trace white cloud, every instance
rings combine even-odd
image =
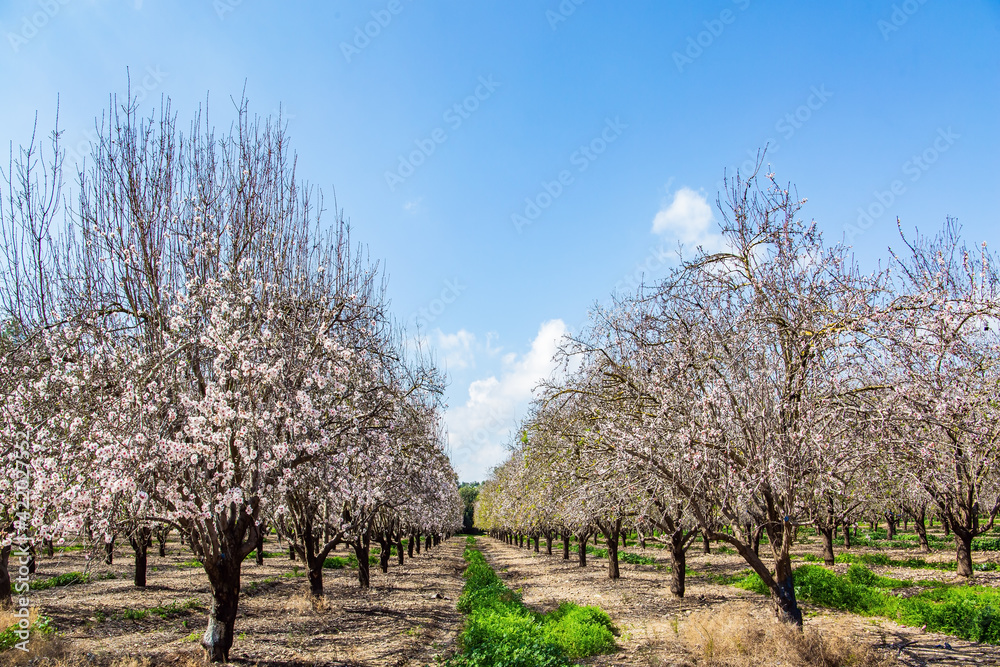
[[[673,238],[687,246],[694,247],[700,245],[710,250],[721,246],[722,237],[712,232],[714,218],[713,211],[704,194],[687,187],[682,187],[674,193],[672,201],[658,212],[653,220],[652,231],[657,234]]]
[[[438,328],[434,333],[434,345],[441,355],[439,359],[448,370],[465,369],[475,366],[475,352],[474,348],[476,341],[475,335],[463,329],[453,334],[445,334]]]
[[[542,324],[528,351],[522,355],[510,353],[503,356],[501,372],[469,382],[467,398],[464,404],[449,408],[445,417],[448,427],[454,462],[461,478],[469,481],[484,479],[490,468],[501,462],[506,455],[505,444],[525,411],[532,396],[532,390],[540,380],[549,376],[556,367],[552,359],[562,338],[568,331],[562,320],[552,320]]]

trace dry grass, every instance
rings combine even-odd
[[[154,667],[154,663],[148,658],[128,657],[114,659],[110,662],[92,654],[82,653],[73,649],[70,643],[50,634],[41,634],[33,630],[29,642],[27,652],[16,649],[10,649],[0,653],[0,667],[20,667],[28,665],[32,667]],[[157,663],[159,665],[167,664],[173,667],[202,667],[206,663],[198,656],[177,654]],[[11,611],[0,610],[0,628],[7,628],[17,624],[19,620]],[[29,610],[29,618],[32,625],[37,621],[40,614],[39,609],[33,608]]]
[[[306,591],[292,595],[284,604],[284,610],[300,616],[311,612],[318,614],[328,611],[335,606],[328,602],[326,597],[315,597]]]
[[[776,621],[771,614],[744,603],[729,603],[715,610],[704,610],[693,613],[679,627],[680,638],[697,665],[708,667],[768,667],[779,665],[786,667],[891,667],[898,664],[893,657],[882,654],[870,647],[861,646],[848,638],[829,633],[825,635],[808,628],[801,631],[790,625]]]
[[[16,649],[10,649],[0,654],[0,665],[5,665],[44,664],[48,661],[61,659],[65,651],[65,644],[60,640],[49,635],[44,635],[32,629],[27,652]],[[0,632],[18,624],[20,619],[10,610],[0,610]],[[29,623],[33,626],[38,621],[39,613],[38,609],[32,608],[29,612]]]
[[[70,650],[67,643],[57,639],[50,639],[38,647],[32,646],[32,652],[10,651],[0,654],[0,665],[4,666],[19,667],[27,665],[34,667],[150,667],[168,665],[172,667],[205,667],[206,663],[202,658],[192,654],[178,654],[161,658],[154,663],[150,658],[127,657],[114,659],[111,663],[91,654],[82,654]]]

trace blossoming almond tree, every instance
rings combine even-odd
[[[682,498],[708,537],[730,543],[769,587],[778,617],[801,625],[801,615],[795,597],[790,554],[795,526],[808,518],[807,503],[819,478],[829,474],[837,458],[830,456],[830,440],[849,415],[841,409],[841,399],[867,389],[845,372],[866,342],[861,326],[872,314],[879,280],[859,276],[845,248],[825,246],[815,225],[797,219],[801,203],[770,176],[761,183],[756,173],[744,181],[738,176],[729,183],[722,232],[726,247],[717,253],[701,250],[658,287],[622,303],[602,326],[609,332],[591,351],[609,361],[604,374],[611,388],[619,386],[641,398],[612,440],[620,450],[646,463],[650,471]],[[748,512],[761,516],[770,542],[775,571],[764,564],[741,527]],[[711,513],[717,510],[734,528],[733,534],[719,531]]]
[[[78,392],[83,374],[77,366],[79,331],[72,315],[61,308],[57,258],[50,231],[61,212],[62,159],[57,118],[47,155],[34,132],[27,147],[11,153],[8,169],[0,168],[0,371],[0,521],[0,606],[11,603],[8,563],[12,547],[17,546],[19,565],[30,564],[30,554],[38,540],[51,541],[73,527],[62,511],[68,479],[79,479],[85,469],[65,453],[62,444],[78,433],[81,420],[75,416],[78,405],[87,399]],[[18,593],[24,590],[23,582],[18,582]]]
[[[974,251],[963,244],[957,223],[950,219],[938,237],[920,236],[907,245],[907,253],[895,255],[892,267],[898,295],[883,320],[886,344],[880,368],[892,390],[883,402],[887,426],[885,435],[895,452],[895,469],[916,482],[929,497],[955,534],[958,576],[972,577],[971,545],[973,538],[991,529],[1000,510],[1000,482],[997,472],[1000,461],[1000,418],[996,398],[1000,382],[1000,284],[996,272],[996,260],[985,247]]]
[[[365,416],[351,397],[368,388],[352,385],[361,346],[353,344],[378,323],[376,271],[352,251],[345,226],[339,222],[331,233],[321,232],[309,189],[298,186],[281,127],[251,119],[244,104],[231,134],[219,140],[196,119],[191,135],[180,137],[168,106],[158,119],[139,120],[131,100],[120,111],[112,108],[95,149],[92,169],[82,176],[77,218],[79,239],[72,249],[71,304],[90,315],[90,326],[108,339],[119,375],[89,391],[112,394],[114,403],[84,449],[94,460],[95,485],[109,494],[131,494],[152,509],[136,518],[179,526],[204,567],[213,591],[213,604],[203,643],[210,660],[227,660],[233,640],[242,562],[256,547],[262,522],[281,500],[300,466],[339,453],[340,435]]]

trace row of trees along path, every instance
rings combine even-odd
[[[9,554],[77,541],[110,544],[118,535],[127,537],[140,557],[136,583],[143,586],[145,553],[156,531],[169,527],[180,531],[211,583],[213,604],[202,643],[211,661],[226,661],[233,643],[243,563],[271,529],[287,539],[308,568],[312,592],[322,595],[322,564],[336,543],[348,544],[357,555],[361,587],[367,587],[369,545],[379,543],[385,559],[404,537],[438,539],[461,527],[462,508],[441,422],[443,375],[388,311],[385,275],[361,246],[355,246],[339,209],[329,224],[320,220],[326,206],[320,191],[300,181],[282,122],[251,115],[245,100],[237,102],[230,131],[216,135],[205,113],[198,112],[184,133],[170,104],[143,118],[137,98],[112,99],[86,163],[75,167],[76,188],[65,194],[58,122],[49,143],[36,138],[12,156],[0,182],[0,272],[0,441],[0,604],[10,605]]]
[[[664,540],[673,561],[673,592],[683,596],[685,552],[700,536],[732,547],[769,587],[777,616],[801,626],[790,552],[800,526],[814,526],[822,537],[824,562],[833,564],[833,532],[879,516],[893,528],[902,515],[912,520],[926,540],[925,517],[938,515],[954,536],[958,577],[973,577],[971,541],[992,529],[1000,506],[1000,415],[995,397],[1000,386],[1000,296],[996,259],[985,246],[966,247],[956,220],[949,220],[937,236],[903,236],[887,267],[865,274],[846,245],[825,243],[816,224],[799,218],[804,201],[772,174],[760,174],[763,156],[752,174],[728,180],[717,241],[682,256],[669,277],[593,310],[589,327],[562,342],[557,372],[537,386],[534,407],[519,431],[510,456],[482,487],[476,505],[476,526],[502,538],[517,536],[586,540],[600,532],[613,556],[609,576],[618,577],[616,548],[623,529]]]

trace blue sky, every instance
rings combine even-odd
[[[591,304],[646,277],[663,276],[677,241],[711,243],[714,201],[722,179],[769,142],[771,168],[809,200],[803,215],[816,219],[829,239],[849,237],[864,265],[874,267],[896,240],[895,217],[908,229],[934,230],[948,214],[959,217],[970,240],[997,243],[1000,182],[1000,2],[923,0],[822,3],[750,0],[615,3],[584,0],[505,2],[198,0],[0,0],[0,118],[4,138],[19,144],[28,136],[36,109],[42,129],[50,127],[59,95],[64,139],[72,151],[85,154],[94,117],[126,86],[126,67],[149,109],[167,94],[184,120],[208,97],[214,123],[225,128],[245,83],[252,109],[263,114],[284,110],[302,176],[323,189],[331,207],[334,193],[360,240],[386,263],[395,313],[421,329],[451,374],[448,419],[454,462],[463,480],[481,479],[504,455],[503,447],[539,376],[547,373],[556,337],[583,324]]]

